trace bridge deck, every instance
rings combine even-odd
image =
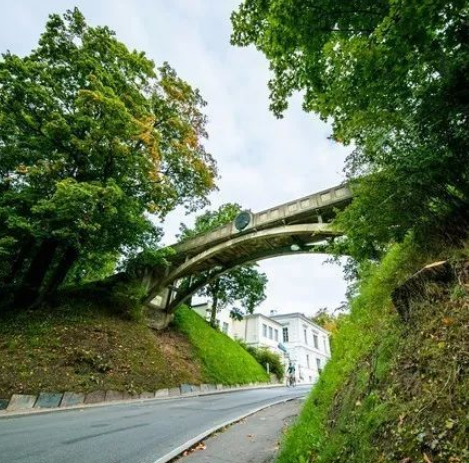
[[[290,225],[300,223],[304,224],[309,223],[330,222],[334,216],[334,208],[342,209],[352,200],[352,194],[347,184],[343,184],[277,206],[251,215],[251,220],[247,227],[241,231],[236,228],[233,222],[218,228],[211,232],[200,235],[172,246],[177,252],[178,260],[193,256],[207,248],[241,235],[270,228],[281,225]]]

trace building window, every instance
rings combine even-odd
[[[307,346],[308,343],[307,330],[308,329],[304,328],[304,342]]]
[[[308,370],[310,367],[310,358],[308,354],[306,354],[306,358],[307,366]]]
[[[316,358],[316,362],[318,371],[321,371],[322,367],[321,366],[321,360],[318,358]]]
[[[262,329],[263,337],[267,338],[267,326],[266,324],[262,324]]]
[[[269,326],[269,339],[273,339],[273,328]]]
[[[328,353],[327,344],[327,340],[325,336],[323,336],[323,340],[324,350],[327,354]]]
[[[313,339],[314,347],[317,349],[319,349],[318,336],[316,333],[313,333]]]
[[[223,333],[227,334],[228,332],[228,330],[229,326],[227,322],[223,322],[223,326],[222,329]]]
[[[289,332],[287,327],[284,327],[282,331],[283,331],[283,342],[289,342]]]
[[[278,341],[278,334],[279,334],[277,329],[275,329],[274,332],[274,337],[275,341],[279,342]]]

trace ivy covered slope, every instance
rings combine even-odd
[[[3,314],[0,323],[0,398],[7,398],[14,393],[37,393],[41,391],[67,391],[87,392],[95,390],[116,390],[134,393],[175,386],[184,383],[200,384],[209,383],[239,384],[258,381],[267,381],[267,375],[259,364],[243,349],[228,337],[212,328],[194,313],[182,308],[177,314],[177,323],[164,332],[155,332],[139,322],[115,312],[115,305],[100,306],[95,303],[79,299],[75,296],[52,311],[50,307],[17,313]]]
[[[176,312],[174,324],[177,331],[185,335],[194,348],[195,355],[201,362],[203,375],[208,383],[243,384],[253,382],[268,382],[268,375],[260,365],[239,343],[235,342],[225,334],[213,329],[197,314],[186,307],[182,307]]]
[[[352,302],[351,316],[343,321],[334,342],[334,353],[317,386],[309,398],[295,427],[290,430],[284,440],[278,463],[304,463],[308,462],[335,463],[406,462],[456,463],[469,461],[469,298],[463,286],[426,284],[424,296],[411,301],[408,320],[402,321],[391,301],[392,290],[429,260],[411,242],[391,248],[381,264],[370,270],[361,285],[360,294]]]

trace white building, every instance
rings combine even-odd
[[[316,382],[322,370],[330,357],[330,351],[329,332],[316,324],[300,313],[291,313],[287,314],[273,314],[269,317],[282,325],[282,342],[287,350],[290,361],[295,365],[296,370],[297,383],[312,383]]]
[[[266,348],[282,356],[283,353],[279,346],[282,340],[282,325],[278,322],[262,314],[261,313],[246,315],[241,321],[232,321],[233,327],[233,334],[235,339],[240,339],[248,345],[258,348]]]
[[[283,358],[286,368],[290,362],[295,365],[297,384],[303,384],[316,382],[322,369],[330,358],[330,351],[329,332],[314,323],[303,314],[299,313],[278,314],[272,310],[270,317],[259,313],[247,315],[241,321],[233,320],[230,316],[230,309],[221,309],[217,315],[217,322],[220,330],[232,338],[241,340],[248,345],[258,348],[266,348],[278,354]],[[206,320],[210,320],[210,308],[208,303],[193,305],[192,309]]]

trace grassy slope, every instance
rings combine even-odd
[[[4,315],[0,320],[0,398],[7,398],[13,393],[36,393],[40,391],[88,391],[101,389],[126,391],[135,393],[187,383],[196,384],[214,382],[229,384],[267,380],[261,367],[233,341],[213,329],[201,319],[189,322],[198,329],[185,336],[186,326],[183,322],[162,333],[157,333],[142,324],[119,317],[92,303],[73,301],[52,309],[41,309],[8,316]],[[177,316],[177,320],[189,320],[197,315],[186,310]],[[202,342],[191,343],[189,336],[195,332]]]
[[[334,344],[334,353],[317,386],[309,398],[297,423],[288,433],[283,443],[278,463],[299,463],[312,462],[331,463],[412,462],[455,463],[469,462],[469,387],[469,297],[463,296],[456,300],[452,299],[446,290],[440,288],[423,301],[412,307],[412,319],[406,325],[397,317],[390,300],[391,290],[406,277],[423,264],[421,256],[409,246],[394,247],[379,267],[374,270],[361,288],[360,296],[353,301],[351,318],[341,328]]]
[[[203,319],[195,313],[186,308],[181,308],[176,314],[174,324],[181,333],[185,334],[193,345],[197,354],[203,365],[203,373],[210,383],[241,384],[255,382],[268,382],[268,376],[265,371],[249,353],[237,343],[232,341],[226,334],[211,329]]]

